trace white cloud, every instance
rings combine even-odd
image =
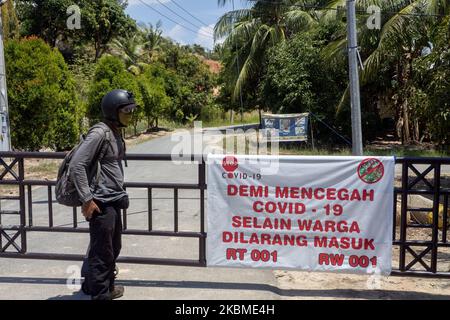
[[[166,32],[164,32],[164,36],[168,37],[177,42],[183,45],[190,44],[198,44],[208,49],[213,50],[215,43],[214,44],[213,34],[214,24],[207,26],[202,27],[198,30],[196,35],[194,35],[183,27],[177,23],[173,28]],[[216,40],[216,44],[221,43],[225,40],[223,39]]]
[[[211,49],[213,49],[214,45],[213,33],[214,25],[215,24],[210,24],[212,25],[202,27],[198,30],[196,38],[194,39],[194,43],[201,45],[206,48]]]
[[[178,24],[171,29],[167,32],[164,33],[164,35],[181,44],[184,45],[188,43],[188,39],[189,35],[188,31]]]

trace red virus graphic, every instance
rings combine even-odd
[[[380,160],[373,158],[369,158],[364,160],[360,163],[360,164],[358,168],[358,175],[360,179],[366,183],[371,184],[377,183],[377,182],[381,180],[384,175],[384,167]]]
[[[232,156],[228,156],[224,158],[222,162],[222,166],[227,173],[228,171],[228,177],[231,178],[233,177],[233,173],[238,167],[238,161],[236,157]]]

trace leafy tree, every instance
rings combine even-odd
[[[132,72],[133,74],[138,75],[141,71],[142,64],[141,59],[144,53],[143,48],[143,41],[141,33],[134,33],[131,35],[120,36],[112,40],[111,49],[111,53],[116,56],[121,57],[124,62],[126,66],[128,71]]]
[[[10,110],[12,145],[17,149],[23,149],[35,151],[43,147],[49,147],[58,150],[64,150],[73,146],[78,139],[78,104],[75,89],[75,83],[61,54],[56,50],[50,48],[43,40],[31,38],[20,40],[11,40],[6,43],[5,52],[8,80],[8,91]]]
[[[183,81],[179,74],[175,70],[166,68],[164,64],[160,62],[154,62],[145,67],[144,75],[146,83],[145,88],[154,85],[148,81],[156,81],[156,86],[162,85],[161,91],[170,99],[163,113],[170,118],[177,120],[176,113],[177,109],[182,113],[180,109],[182,98],[181,89],[183,85]],[[148,121],[157,120],[154,117],[153,104],[148,102],[143,102],[147,111],[144,111],[147,116],[151,114],[151,119],[146,118]],[[161,55],[160,59],[164,58]],[[155,80],[148,80],[153,79]]]
[[[255,94],[256,94],[258,87],[251,83],[240,88],[238,97],[233,97],[235,86],[235,78],[238,71],[237,69],[233,69],[229,67],[232,63],[234,56],[232,49],[221,45],[218,49],[223,67],[218,77],[218,82],[220,85],[220,89],[219,94],[216,98],[217,103],[221,105],[224,111],[230,112],[230,123],[234,123],[234,111],[240,110],[242,115],[244,111],[247,111],[253,109],[256,102]]]
[[[188,47],[191,52],[200,56],[207,57],[208,55],[208,54],[205,48],[202,46],[198,44],[194,44]]]
[[[166,48],[165,52],[159,59],[162,64],[152,70],[156,77],[162,77],[164,81],[166,93],[172,100],[171,107],[168,114],[171,119],[184,122],[186,121],[186,116],[193,115],[200,115],[202,107],[210,103],[213,89],[216,85],[216,80],[206,64],[197,56],[192,54],[185,48],[172,44]]]
[[[144,41],[143,45],[148,55],[148,62],[153,61],[155,57],[157,58],[160,53],[161,49],[162,39],[163,41],[161,28],[162,24],[159,20],[154,27],[151,23],[147,24],[142,24],[138,26],[143,36]]]
[[[5,40],[12,39],[16,39],[20,36],[19,22],[15,8],[15,4],[13,0],[9,0],[6,4],[1,7],[1,15],[3,26],[3,36]]]
[[[347,85],[346,61],[339,61],[333,64],[327,64],[322,56],[321,51],[330,32],[325,26],[306,33],[301,33],[269,50],[266,66],[266,71],[258,93],[258,101],[263,109],[276,113],[297,113],[310,112],[323,121],[337,127],[348,119],[335,119],[335,107]],[[314,130],[315,137],[330,142],[337,140],[330,137],[330,130],[323,126],[316,126]]]
[[[80,107],[79,111],[80,115],[79,120],[79,126],[82,132],[85,132],[88,128],[89,124],[86,117],[89,100],[89,93],[90,87],[94,77],[96,65],[92,59],[91,55],[87,52],[80,51],[75,54],[69,65],[70,70],[75,80],[77,96],[80,103]]]
[[[138,78],[138,85],[141,93],[143,104],[142,106],[144,115],[147,120],[147,128],[156,127],[157,129],[159,120],[167,111],[171,104],[171,100],[166,93],[164,79],[162,78],[155,78],[152,71],[150,65],[150,70],[148,70]]]
[[[434,44],[433,48],[428,55],[423,55],[414,65],[415,75],[415,85],[423,98],[416,108],[418,115],[424,123],[426,127],[425,136],[441,145],[450,146],[450,40],[450,18],[447,17],[439,26],[431,39]]]
[[[22,35],[26,36],[35,35],[45,40],[51,47],[56,47],[57,41],[67,31],[67,8],[74,4],[73,0],[16,0],[19,19],[21,21]]]
[[[112,39],[122,34],[128,34],[136,30],[136,22],[127,15],[126,16],[125,9],[128,3],[115,0],[99,0],[95,1],[89,1],[89,5],[86,5],[83,14],[85,21],[84,29],[86,38],[93,41],[95,49],[95,59],[98,59],[106,52],[108,44],[112,41]]]
[[[361,73],[362,85],[370,88],[380,80],[380,73],[385,72],[386,77],[390,77],[385,85],[379,86],[378,101],[383,100],[387,94],[394,99],[395,115],[399,136],[404,143],[419,140],[419,114],[413,110],[414,102],[409,100],[408,93],[418,92],[414,86],[414,61],[421,57],[423,49],[429,45],[430,33],[442,20],[441,16],[449,13],[450,7],[447,0],[417,0],[403,1],[361,0],[356,3],[362,12],[370,5],[376,5],[380,7],[383,14],[381,30],[369,30],[366,26],[366,19],[359,19],[358,35],[361,40],[362,54],[364,69]],[[347,45],[345,30],[342,29],[340,38],[330,45],[327,51],[332,56],[341,56]],[[338,105],[338,112],[345,107],[349,108],[348,97],[348,89]],[[337,0],[332,4],[336,7],[345,5],[345,0]],[[373,96],[368,99],[376,100]],[[388,63],[393,67],[389,68]]]
[[[304,30],[309,28],[317,23],[316,19],[308,9],[308,5],[315,4],[316,1],[270,0],[266,1],[247,1],[252,4],[251,8],[231,11],[224,14],[219,20],[215,26],[214,31],[215,38],[218,39],[225,37],[224,46],[231,48],[234,57],[225,63],[225,68],[231,74],[236,75],[232,78],[233,88],[232,97],[234,101],[239,97],[242,89],[246,84],[251,83],[257,86],[260,72],[263,68],[264,64],[265,55],[268,49],[281,42],[297,31]],[[223,5],[231,0],[218,0],[219,5]],[[293,6],[297,1],[299,5]]]
[[[122,89],[130,91],[134,93],[137,103],[142,104],[140,93],[134,76],[126,70],[124,63],[119,58],[111,56],[104,56],[98,61],[95,72],[93,81],[90,86],[88,102],[87,115],[91,124],[99,121],[102,119],[101,102],[105,94],[116,89]],[[136,130],[137,123],[140,119],[134,119],[134,125]]]
[[[264,107],[275,113],[294,113],[311,111],[328,115],[333,115],[333,107],[338,101],[336,97],[341,93],[343,84],[340,79],[346,75],[341,65],[326,65],[322,59],[320,53],[322,41],[315,39],[311,33],[299,34],[292,39],[281,44],[271,49],[267,63],[267,72],[264,78],[261,88],[263,95],[260,100]]]
[[[82,44],[86,42],[93,43],[94,49],[95,60],[99,59],[106,51],[107,47],[111,40],[119,35],[132,31],[136,29],[136,23],[124,12],[128,2],[113,0],[95,0],[97,1],[86,0],[16,0],[19,14],[19,19],[22,24],[22,35],[28,36],[35,35],[42,38],[53,47],[57,46],[58,42],[65,42],[66,45],[72,42],[76,44]],[[67,27],[67,8],[74,4],[79,6],[81,11],[81,24],[82,26],[80,30],[69,30]]]

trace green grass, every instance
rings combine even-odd
[[[370,148],[364,153],[368,155],[386,156],[409,157],[450,157],[450,153],[448,152],[436,150],[427,150],[409,149],[405,147],[399,147],[394,149],[386,150],[371,150]]]
[[[177,122],[165,119],[160,119],[158,125],[159,128],[163,128],[172,131],[176,129],[187,127],[188,126]],[[138,136],[146,132],[148,128],[147,126],[147,122],[145,121],[140,121],[137,126],[137,134]],[[134,126],[129,126],[129,127],[125,129],[125,138],[130,138],[135,136]]]
[[[259,123],[259,114],[258,110],[253,112],[249,113],[245,113],[244,112],[242,120],[240,113],[235,113],[233,122],[232,124],[230,120],[230,116],[229,112],[228,112],[224,114],[222,119],[217,119],[205,121],[203,121],[203,128],[214,127],[230,126],[234,125],[247,124]]]
[[[171,120],[166,119],[163,119],[159,120],[159,126],[160,128],[164,128],[170,130],[172,130],[184,128],[188,128],[188,124],[184,125],[178,122]]]
[[[308,149],[300,147],[291,147],[287,148],[282,145],[280,145],[280,152],[278,152],[282,155],[290,155],[321,156],[350,156],[352,153],[350,149],[335,150],[317,149],[311,150],[313,149]]]
[[[364,156],[385,156],[408,157],[450,157],[449,152],[430,149],[420,149],[420,146],[397,146],[384,149],[376,148],[372,146],[366,146],[364,150]],[[352,151],[350,147],[344,147],[326,148],[324,147],[312,149],[311,146],[304,144],[293,144],[279,143],[279,150],[277,154],[281,155],[327,156],[352,156]],[[246,139],[246,152],[248,153],[250,141]],[[224,136],[222,144],[224,148],[226,144],[226,139]],[[266,151],[270,153],[272,147],[268,146]],[[251,150],[255,150],[255,142],[253,142]],[[233,143],[236,153],[236,139]]]
[[[202,121],[202,127],[204,128],[219,127],[235,125],[246,124],[259,123],[259,115],[258,111],[247,113],[243,113],[243,120],[239,113],[235,113],[234,120],[231,124],[229,117],[229,112],[222,114],[221,118],[214,119],[205,121],[200,119],[194,121]],[[188,129],[193,127],[193,124],[187,123],[184,124],[177,121],[161,118],[158,124],[159,128],[167,129],[172,131],[178,129]],[[139,135],[143,133],[147,130],[147,121],[140,121],[137,126],[137,134]],[[135,134],[133,125],[125,129],[125,137],[127,138],[134,137]]]
[[[365,156],[385,156],[408,157],[450,157],[449,153],[436,150],[412,150],[405,147],[397,147],[393,149],[371,149],[370,146],[365,148],[364,153]],[[314,150],[303,147],[294,147],[290,148],[284,147],[280,144],[280,154],[293,155],[308,155],[331,156],[351,156],[353,151],[349,148],[345,148],[336,150],[322,149],[316,149]]]
[[[58,171],[59,165],[59,163],[53,161],[51,162],[47,160],[43,160],[43,162],[36,166],[32,166],[28,168],[27,172],[30,173],[53,174]]]

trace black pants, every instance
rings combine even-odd
[[[110,292],[114,284],[114,279],[115,263],[120,253],[122,245],[121,240],[122,231],[121,210],[121,206],[119,202],[103,203],[95,200],[102,213],[95,213],[89,222],[90,232],[90,249],[88,255],[88,259],[87,283],[93,300],[109,300],[111,297]]]

